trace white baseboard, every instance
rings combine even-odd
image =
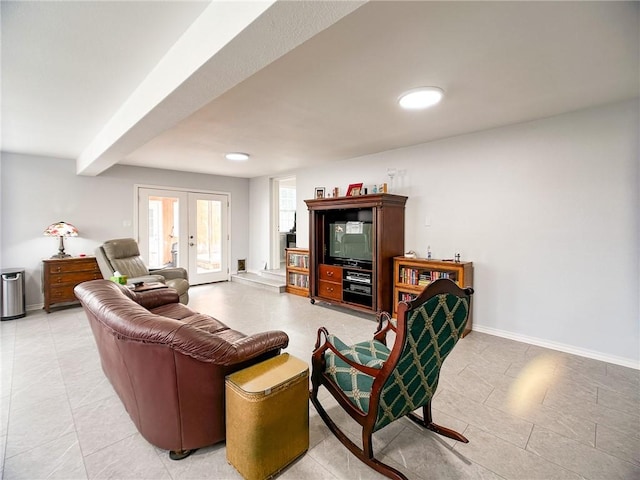
[[[638,370],[640,370],[640,366],[639,362],[632,359],[603,354],[603,353],[591,350],[579,348],[574,346],[519,334],[483,326],[473,324],[472,331],[475,331],[526,343],[584,357],[602,361]]]

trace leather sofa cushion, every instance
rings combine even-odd
[[[186,318],[195,314],[195,312],[185,305],[178,303],[171,303],[169,304],[161,305],[157,307],[149,309],[152,313],[177,320],[182,320]]]
[[[229,328],[221,322],[209,316],[202,314],[197,314],[183,319],[184,323],[194,327],[212,334],[221,332],[225,330],[229,330]]]
[[[150,310],[155,314],[181,321],[185,324],[211,334],[217,333],[230,328],[220,321],[208,315],[194,312],[182,304],[168,304]]]

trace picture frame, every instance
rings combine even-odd
[[[355,183],[349,185],[346,196],[357,196],[361,195],[363,183]]]
[[[315,187],[315,199],[324,199],[325,197],[325,187]]]

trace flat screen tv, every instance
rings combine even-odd
[[[373,254],[372,220],[371,210],[345,210],[341,214],[335,215],[328,219],[326,236],[328,240],[327,257],[328,262],[337,265],[357,267],[371,270]]]

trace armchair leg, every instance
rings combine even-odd
[[[437,425],[432,421],[431,402],[430,400],[426,405],[423,406],[423,419],[413,413],[409,413],[407,417],[419,425],[436,433],[463,443],[469,443],[468,439],[461,434],[451,429]]]

